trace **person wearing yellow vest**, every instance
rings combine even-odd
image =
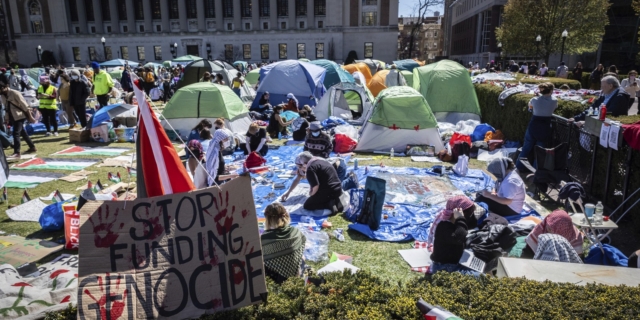
[[[50,136],[52,127],[53,127],[53,135],[58,137],[58,125],[56,117],[57,111],[57,92],[55,87],[51,85],[49,76],[40,76],[40,85],[37,91],[37,97],[39,100],[39,108],[38,108],[42,115],[42,119],[47,131],[45,136]]]
[[[107,106],[109,102],[109,94],[114,86],[114,83],[111,77],[106,71],[102,70],[97,62],[92,62],[91,65],[94,73],[93,78],[93,92],[96,96],[97,100],[101,107]]]
[[[244,80],[245,81],[240,72],[238,72],[236,77],[232,79],[232,88],[233,92],[237,94],[239,98],[240,96],[241,98],[241,88],[244,84]]]

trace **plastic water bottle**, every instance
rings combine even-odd
[[[358,170],[358,159],[355,159],[354,162],[354,171]]]
[[[599,116],[599,108],[594,108],[593,115],[597,117]]]
[[[592,116],[594,112],[593,107],[589,107],[588,112],[588,116]]]
[[[604,208],[602,203],[601,202],[599,200],[595,208],[594,219],[594,223],[597,225],[601,225],[603,222],[603,214]]]
[[[390,153],[390,158],[393,159],[394,157],[394,148],[391,148]]]

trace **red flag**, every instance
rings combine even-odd
[[[143,169],[143,179],[146,189],[146,196],[151,197],[163,195],[190,191],[195,189],[194,185],[190,178],[175,149],[160,123],[151,109],[143,92],[137,86],[140,80],[135,80],[134,91],[138,102],[140,119],[138,128],[139,150],[140,156],[138,160],[141,164]]]

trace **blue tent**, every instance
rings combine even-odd
[[[139,63],[132,61],[125,60],[121,59],[113,59],[115,60],[111,60],[101,63],[100,64],[101,67],[117,67],[124,66],[127,64],[131,67],[136,67],[140,64]]]
[[[404,70],[412,72],[414,68],[420,67],[420,66],[415,60],[409,59],[403,59],[405,60],[393,61],[393,63],[397,65],[397,69],[401,71]]]
[[[132,105],[120,103],[109,105],[104,107],[100,109],[93,115],[91,124],[91,128],[97,127],[104,122],[110,120],[118,115],[136,107]]]
[[[261,81],[252,108],[257,107],[261,96],[265,92],[270,92],[270,104],[275,105],[288,101],[286,97],[288,93],[295,94],[300,106],[307,104],[311,106],[315,106],[325,93],[324,80],[326,72],[324,68],[308,63],[295,60],[287,60],[260,68],[260,77]]]
[[[326,70],[326,75],[324,81],[324,85],[326,89],[328,89],[333,86],[340,83],[355,83],[353,76],[345,70],[341,68],[338,64],[332,61],[324,59],[314,60],[309,63],[322,67]]]

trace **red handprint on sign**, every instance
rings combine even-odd
[[[105,292],[102,277],[98,276],[98,282],[100,290],[102,295],[100,299],[96,299],[86,288],[83,292],[87,295],[99,305],[100,311],[101,319],[110,319],[114,320],[120,318],[124,311],[126,297],[127,297],[128,292],[125,288],[121,297],[118,296],[120,281],[121,283],[121,276],[118,274],[116,282],[115,292],[110,292],[108,298]],[[110,317],[107,317],[107,304],[111,303],[109,309]],[[107,273],[107,278],[109,278],[111,274]]]
[[[233,224],[233,216],[235,212],[235,206],[232,206],[230,214],[228,214],[229,210],[229,193],[227,190],[225,196],[224,202],[221,191],[219,194],[219,201],[215,196],[213,200],[215,208],[218,213],[214,217],[218,234],[223,235],[230,231]]]
[[[205,264],[209,264],[213,266],[217,266],[218,262],[218,257],[216,253],[215,247],[211,247],[213,253],[210,257],[209,248],[205,236],[202,236],[199,241],[201,241],[203,250],[202,254],[203,260],[201,260],[201,264],[203,265]]]
[[[100,206],[97,211],[97,217],[98,223],[93,222],[96,214],[92,215],[89,220],[93,227],[95,246],[99,248],[108,248],[113,245],[119,236],[118,232],[125,226],[122,222],[116,230],[115,223],[116,225],[119,209],[116,209],[114,214],[110,216],[110,211],[109,206]],[[105,212],[103,217],[103,207]]]
[[[160,221],[161,213],[160,211],[155,217],[151,217],[148,206],[146,209],[146,216],[148,220],[152,225],[152,229],[151,231],[147,230],[147,226],[145,225],[144,235],[146,239],[150,231],[151,235],[147,239],[153,240],[157,238],[159,236],[164,232],[164,229]],[[163,210],[160,207],[159,210]],[[171,218],[170,215],[169,218]]]

